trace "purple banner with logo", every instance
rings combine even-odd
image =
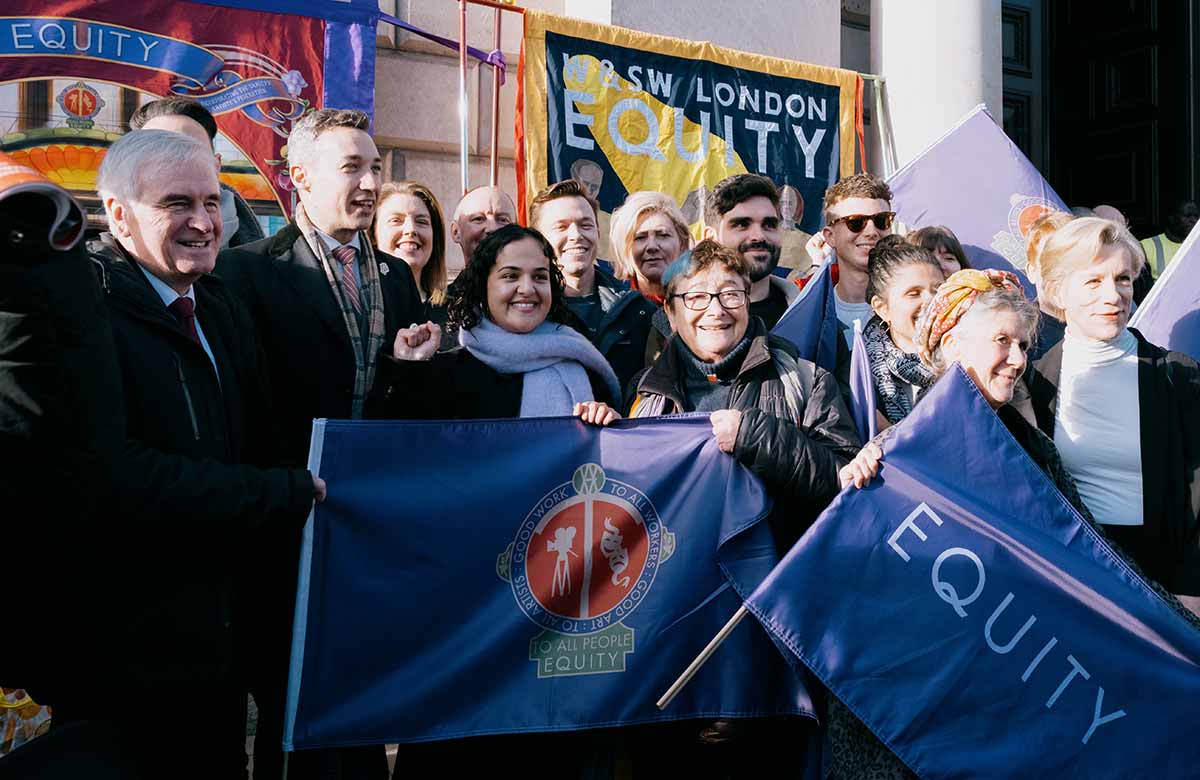
[[[867,488],[845,490],[794,547],[747,604],[795,664],[811,670],[894,752],[922,778],[1072,778],[1193,777],[1200,766],[1200,731],[1194,711],[1200,692],[1200,632],[1123,561],[1078,515],[993,412],[966,373],[955,366],[886,440],[880,472]]]
[[[296,616],[285,745],[289,748],[424,741],[489,734],[567,730],[693,717],[749,717],[813,712],[800,676],[785,662],[759,625],[746,620],[665,713],[654,703],[778,562],[765,516],[772,506],[759,480],[716,446],[707,414],[693,417],[621,422],[604,430],[564,418],[432,423],[316,421],[310,467],[329,482],[329,499],[317,507],[306,529]]]
[[[981,104],[925,151],[888,180],[894,196],[892,202],[899,218],[910,229],[943,224],[955,233],[973,267],[1012,270],[1019,274],[1028,294],[1034,295],[1033,287],[1024,276],[1026,261],[1025,237],[1032,222],[1049,210],[1068,210],[1065,204]]]

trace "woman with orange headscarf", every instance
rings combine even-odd
[[[952,274],[925,307],[918,320],[914,342],[921,358],[938,376],[956,361],[965,371],[1015,439],[1082,517],[1103,535],[1084,502],[1053,441],[1034,426],[1010,402],[1022,386],[1018,384],[1027,366],[1027,353],[1038,326],[1039,309],[1026,299],[1015,275],[1004,271],[967,269]],[[835,776],[842,778],[909,778],[914,775],[838,700],[831,696],[827,717]],[[873,479],[882,456],[881,443],[898,429],[898,425],[879,434],[840,473],[842,486],[864,487]],[[1179,613],[1200,625],[1182,604],[1157,588]]]

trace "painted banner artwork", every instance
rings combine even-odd
[[[524,213],[534,194],[550,183],[576,177],[596,195],[602,209],[601,225],[632,191],[653,190],[671,194],[693,226],[702,220],[705,193],[727,175],[754,171],[770,177],[782,190],[785,226],[812,233],[821,225],[821,197],[829,184],[854,171],[855,120],[861,113],[858,98],[861,81],[854,72],[734,51],[715,46],[569,19],[531,10],[526,12],[517,120],[518,149],[524,152],[517,162],[520,210]]]
[[[137,4],[108,0],[8,0],[0,25],[0,83],[44,79],[79,80],[55,97],[71,129],[78,131],[79,139],[65,138],[76,157],[96,145],[94,168],[113,133],[90,132],[92,119],[104,105],[101,96],[88,82],[118,85],[156,96],[193,97],[213,113],[224,136],[240,150],[271,187],[271,194],[285,210],[291,205],[283,148],[292,123],[311,107],[328,105],[325,89],[331,67],[359,74],[342,89],[342,106],[373,109],[373,13],[359,0],[351,4],[326,1],[305,7],[306,16],[295,15],[295,5],[265,0],[229,0],[223,3],[148,0]],[[345,15],[355,13],[372,33],[355,39],[371,46],[330,46],[330,35],[349,30]],[[42,156],[63,155],[64,149],[49,149]]]

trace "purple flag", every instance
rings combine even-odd
[[[877,434],[876,409],[876,400],[869,358],[867,354],[860,321],[854,320],[854,340],[852,345],[850,365],[850,410],[862,441],[867,442]]]
[[[911,229],[941,224],[954,231],[973,267],[1017,271],[1029,295],[1035,291],[1024,275],[1026,262],[1025,239],[1031,223],[1049,210],[1069,210],[1033,165],[1005,134],[982,104],[891,178],[889,183],[894,195],[892,203],[900,220]]]
[[[795,346],[800,356],[831,372],[836,369],[840,325],[837,317],[834,297],[834,285],[831,278],[832,262],[827,263],[810,279],[799,296],[790,306],[772,330],[772,334],[784,338]]]
[[[1195,777],[1200,755],[1194,702],[1200,694],[1200,633],[1121,559],[1081,518],[1019,444],[962,369],[954,366],[885,441],[879,475],[865,488],[843,490],[745,604],[796,667],[806,667],[921,778],[1076,778]]]
[[[1169,349],[1184,353],[1200,361],[1200,249],[1196,248],[1200,240],[1200,231],[1193,229],[1149,294],[1130,320],[1130,326],[1137,328],[1150,342]]]

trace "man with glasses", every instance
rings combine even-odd
[[[798,292],[794,285],[773,274],[780,261],[783,238],[779,193],[774,183],[766,177],[755,174],[741,174],[726,178],[717,184],[708,199],[704,237],[715,241],[739,254],[745,264],[751,284],[749,314],[762,320],[768,330],[776,324]]]
[[[859,319],[865,325],[874,312],[866,298],[869,252],[882,237],[891,234],[894,215],[890,203],[893,193],[884,181],[870,174],[860,173],[842,180],[827,189],[824,200],[826,226],[821,230],[825,241],[835,251],[831,273],[834,284],[836,311],[847,345],[852,344],[854,320]]]

